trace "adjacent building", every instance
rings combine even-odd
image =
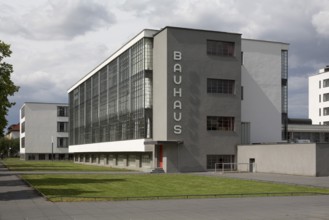
[[[70,134],[69,152],[74,154],[75,162],[114,166],[148,171],[158,168],[168,172],[206,171],[214,168],[216,163],[232,163],[237,161],[237,145],[242,144],[272,142],[279,142],[286,140],[287,114],[287,86],[288,44],[284,43],[241,39],[242,34],[171,27],[166,27],[160,30],[144,30],[71,87],[68,91],[69,96]]]
[[[313,122],[313,124],[322,125],[329,125],[329,65],[324,68],[319,70],[318,74],[313,75],[309,77],[308,86],[309,84],[309,95],[308,99],[309,107],[309,117]]]
[[[20,134],[20,125],[19,123],[17,124],[13,124],[8,127],[7,132],[5,136],[5,138],[12,140],[13,139],[18,139]]]
[[[60,160],[69,159],[68,146],[68,104],[60,103],[45,103],[25,102],[20,110],[20,158],[26,160]]]

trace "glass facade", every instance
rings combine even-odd
[[[152,122],[152,50],[153,44],[152,39],[147,38],[143,38],[105,66],[69,93],[70,133],[70,145],[74,145],[103,142],[147,138],[151,138],[152,134],[151,126]]]
[[[283,140],[287,140],[288,138],[287,134],[288,118],[288,51],[286,50],[282,50],[281,53],[281,104],[282,110],[281,108],[282,114],[282,138]]]

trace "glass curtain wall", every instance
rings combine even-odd
[[[152,134],[152,54],[152,39],[144,38],[135,44],[69,93],[70,123],[70,145],[94,143],[111,141],[126,140],[145,138],[151,138]]]
[[[281,53],[281,91],[282,117],[282,140],[287,140],[288,138],[287,125],[288,127],[288,51],[286,50],[282,50]]]

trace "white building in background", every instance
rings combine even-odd
[[[324,68],[319,70],[318,74],[313,75],[309,77],[309,99],[308,97],[309,103],[309,118],[312,119],[313,124],[324,125],[329,125],[329,65]]]
[[[68,148],[68,105],[61,103],[43,103],[25,102],[20,110],[20,158],[26,160],[49,160],[53,159],[58,160],[69,159]]]

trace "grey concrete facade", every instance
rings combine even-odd
[[[241,163],[238,167],[241,171],[247,171],[245,166],[242,165],[242,163],[250,163],[251,161],[254,163],[253,170],[255,172],[269,173],[286,174],[309,176],[329,176],[329,163],[328,159],[329,155],[329,144],[321,144],[311,143],[309,144],[290,144],[256,145],[242,145],[238,146],[238,163]]]
[[[154,36],[154,69],[153,76],[154,88],[153,97],[154,101],[153,122],[153,141],[163,141],[164,168],[167,172],[176,171],[207,171],[207,155],[236,155],[236,145],[240,142],[241,104],[240,98],[241,78],[241,35],[237,34],[167,27]],[[207,82],[208,78],[235,80],[235,93],[231,95],[223,94],[207,94]],[[216,56],[211,56],[207,54],[207,40],[215,40],[227,42],[234,42],[234,57]],[[234,131],[207,131],[207,116],[227,116],[234,117]],[[175,71],[175,65],[179,65],[182,69]],[[175,53],[179,54],[179,58],[175,60]],[[179,106],[174,105],[179,102]],[[179,84],[177,79],[179,76]]]

